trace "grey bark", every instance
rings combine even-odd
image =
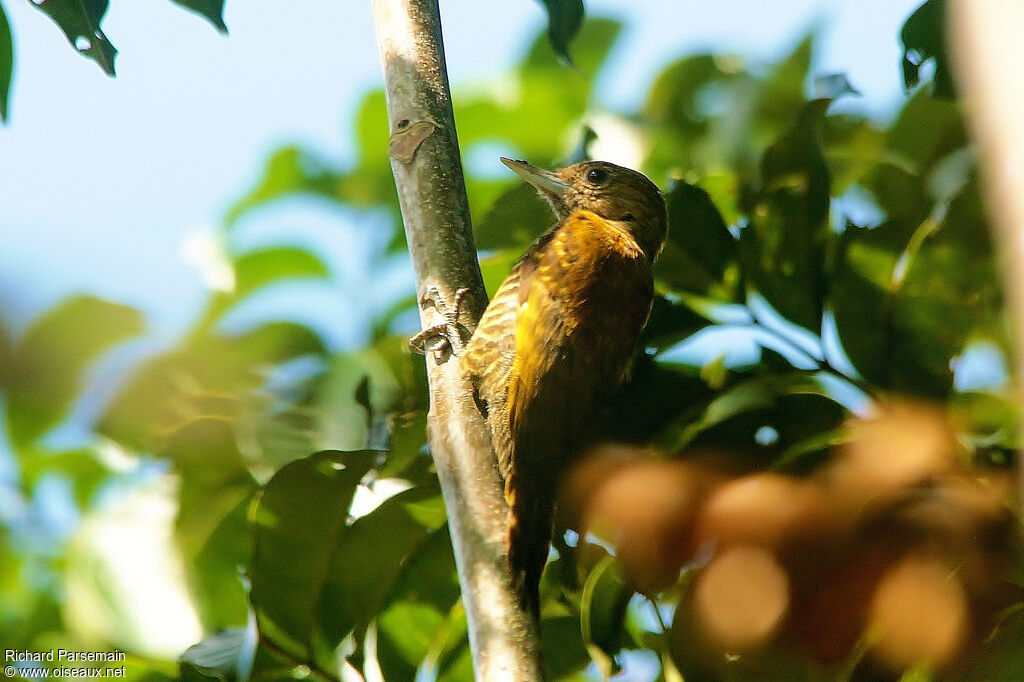
[[[435,286],[450,307],[458,289],[468,288],[460,320],[468,332],[475,326],[487,303],[476,255],[443,52],[439,11],[436,0],[373,0],[376,30],[384,73],[390,131],[389,153],[420,294]],[[428,418],[428,441],[442,488],[469,627],[475,674],[478,680],[527,682],[541,679],[537,625],[530,614],[520,609],[508,569],[506,543],[507,506],[487,427],[473,399],[470,385],[457,357],[447,353],[440,357],[426,354],[431,403]],[[446,322],[438,306],[421,305],[421,321],[425,328]]]

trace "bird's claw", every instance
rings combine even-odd
[[[446,304],[437,286],[429,285],[420,298],[421,307],[431,303],[443,317],[444,322],[426,328],[409,339],[409,347],[417,353],[424,354],[429,351],[433,353],[436,359],[442,360],[446,351],[456,356],[461,354],[464,346],[459,318],[463,300],[469,292],[469,288],[461,288],[456,291],[451,310]]]

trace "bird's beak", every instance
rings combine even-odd
[[[538,168],[524,161],[500,157],[501,162],[513,171],[529,184],[545,194],[559,201],[564,201],[564,196],[568,186],[556,173]]]

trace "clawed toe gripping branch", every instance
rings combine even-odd
[[[444,319],[442,323],[436,324],[424,329],[409,339],[410,349],[424,355],[428,351],[432,352],[438,361],[443,360],[446,352],[459,357],[464,348],[463,331],[467,329],[459,322],[463,300],[470,291],[470,288],[460,288],[455,293],[453,305],[449,308],[437,286],[429,285],[420,298],[420,305],[425,308],[428,304],[433,306]]]

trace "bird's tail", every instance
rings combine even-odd
[[[509,505],[508,539],[510,568],[515,587],[519,595],[521,608],[528,609],[539,620],[540,603],[539,598],[539,583],[548,556],[554,509],[553,498],[548,494],[518,495],[514,479],[510,478],[506,487],[506,499]]]

